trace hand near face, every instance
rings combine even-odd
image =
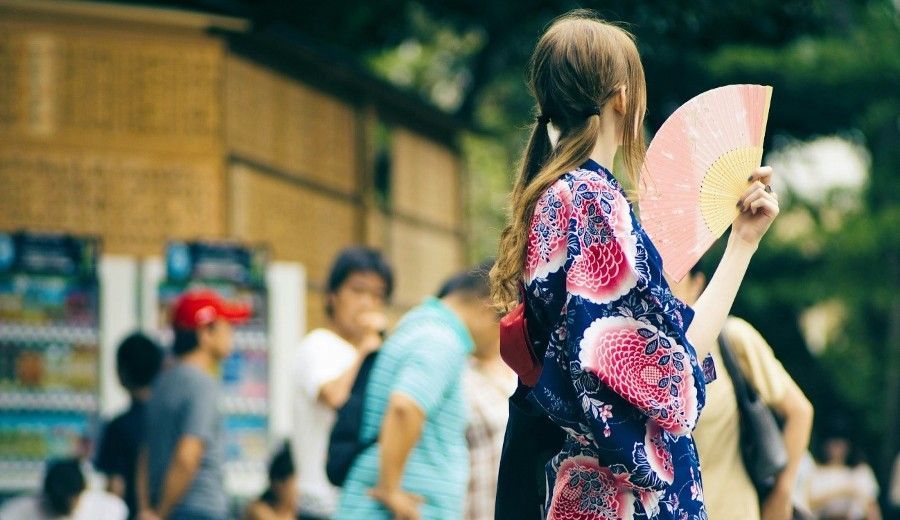
[[[386,315],[379,311],[362,312],[358,317],[358,322],[363,332],[361,342],[358,346],[361,352],[367,354],[377,350],[382,346],[384,334],[388,326],[388,320]]]

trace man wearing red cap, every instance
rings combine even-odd
[[[147,408],[147,430],[138,470],[138,497],[141,508],[141,519],[200,520],[220,520],[228,517],[227,500],[224,490],[222,468],[221,419],[218,410],[218,384],[215,378],[220,362],[230,354],[232,342],[232,324],[244,322],[250,315],[250,307],[226,303],[213,291],[199,290],[185,293],[176,303],[173,310],[174,341],[172,351],[179,361],[158,378]]]

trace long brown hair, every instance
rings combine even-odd
[[[497,261],[491,272],[492,299],[500,309],[509,308],[516,299],[517,287],[521,280],[527,251],[527,234],[538,199],[561,175],[578,167],[590,157],[601,131],[600,111],[624,87],[627,96],[622,127],[622,159],[631,180],[636,181],[645,150],[642,128],[646,105],[646,89],[643,69],[633,36],[621,28],[602,20],[589,10],[575,10],[554,20],[539,40],[530,61],[527,78],[529,88],[536,101],[538,112],[542,117],[534,123],[529,141],[521,159],[520,168],[511,196],[511,211],[509,223],[501,235]],[[547,119],[561,132],[556,148],[551,145],[546,126]]]

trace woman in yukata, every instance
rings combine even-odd
[[[750,175],[724,255],[707,288],[691,310],[672,295],[662,273],[661,258],[637,220],[628,197],[610,169],[619,146],[630,183],[634,187],[644,151],[642,128],[646,99],[644,73],[636,45],[629,33],[580,9],[555,20],[539,40],[530,63],[529,84],[539,111],[512,195],[512,219],[502,235],[498,260],[491,274],[495,301],[509,309],[524,283],[526,317],[532,344],[543,357],[543,369],[535,388],[518,387],[510,412],[548,417],[559,435],[539,486],[516,458],[534,458],[544,445],[517,455],[517,441],[534,443],[540,429],[522,428],[520,419],[510,418],[501,466],[496,518],[603,519],[706,519],[699,462],[691,434],[705,401],[705,384],[715,373],[693,345],[713,345],[727,316],[753,253],[780,209],[769,185],[771,168],[760,168]],[[540,504],[526,495],[541,488]]]

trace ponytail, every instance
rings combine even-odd
[[[523,156],[523,161],[510,199],[511,213],[509,223],[501,234],[497,261],[491,272],[491,295],[494,303],[500,310],[506,310],[515,304],[527,252],[527,237],[533,214],[539,198],[561,175],[578,167],[589,158],[600,132],[600,116],[592,113],[581,126],[561,135],[555,150],[551,145],[547,129],[544,125],[536,124]]]

